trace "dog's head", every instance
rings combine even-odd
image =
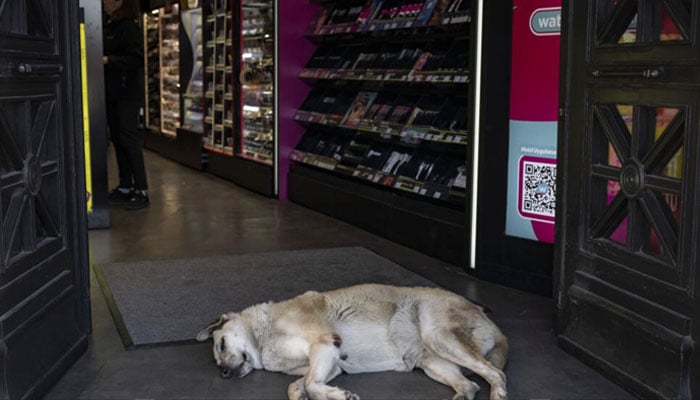
[[[258,356],[247,327],[244,321],[238,313],[228,313],[222,315],[199,332],[196,337],[199,342],[213,338],[213,352],[215,360],[220,370],[220,374],[221,378],[241,377],[245,376],[254,369]]]

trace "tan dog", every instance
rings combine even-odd
[[[462,374],[460,367],[464,367],[483,377],[491,385],[490,400],[501,400],[507,398],[506,379],[502,369],[507,360],[508,344],[506,338],[492,321],[487,318],[481,308],[462,297],[444,290],[432,288],[411,288],[366,284],[321,293],[312,291],[279,303],[268,302],[252,306],[239,313],[227,313],[198,333],[197,340],[202,341],[213,338],[213,352],[222,377],[243,377],[256,368],[304,376],[288,386],[288,397],[293,400],[303,399],[356,400],[359,396],[326,383],[343,372],[356,373],[394,370],[406,372],[419,367],[431,378],[456,390],[455,399],[472,399],[480,387]]]

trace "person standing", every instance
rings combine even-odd
[[[143,151],[143,133],[139,128],[139,112],[144,100],[143,69],[143,54],[142,33],[138,19],[140,17],[139,0],[102,0],[103,9],[106,19],[103,25],[103,43],[104,53],[103,57],[105,81],[107,121],[111,140],[115,150],[119,176],[119,185],[109,194],[110,203],[126,205],[127,210],[137,210],[149,206],[148,188]]]

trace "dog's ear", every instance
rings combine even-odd
[[[212,337],[212,332],[218,329],[220,329],[223,324],[231,318],[226,314],[222,314],[221,316],[210,323],[196,335],[196,340],[201,341],[199,342],[205,341]]]

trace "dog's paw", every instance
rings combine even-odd
[[[507,397],[507,392],[505,388],[497,387],[499,388],[493,388],[491,391],[490,396],[490,400],[507,400],[508,396]]]
[[[356,394],[346,390],[345,393],[345,400],[360,400],[360,397]]]
[[[476,394],[480,389],[479,385],[472,381],[468,381],[467,385],[464,386],[462,391],[454,396],[452,400],[473,400]]]
[[[297,381],[293,383],[288,387],[288,396],[289,400],[310,400],[305,389],[302,382]]]

